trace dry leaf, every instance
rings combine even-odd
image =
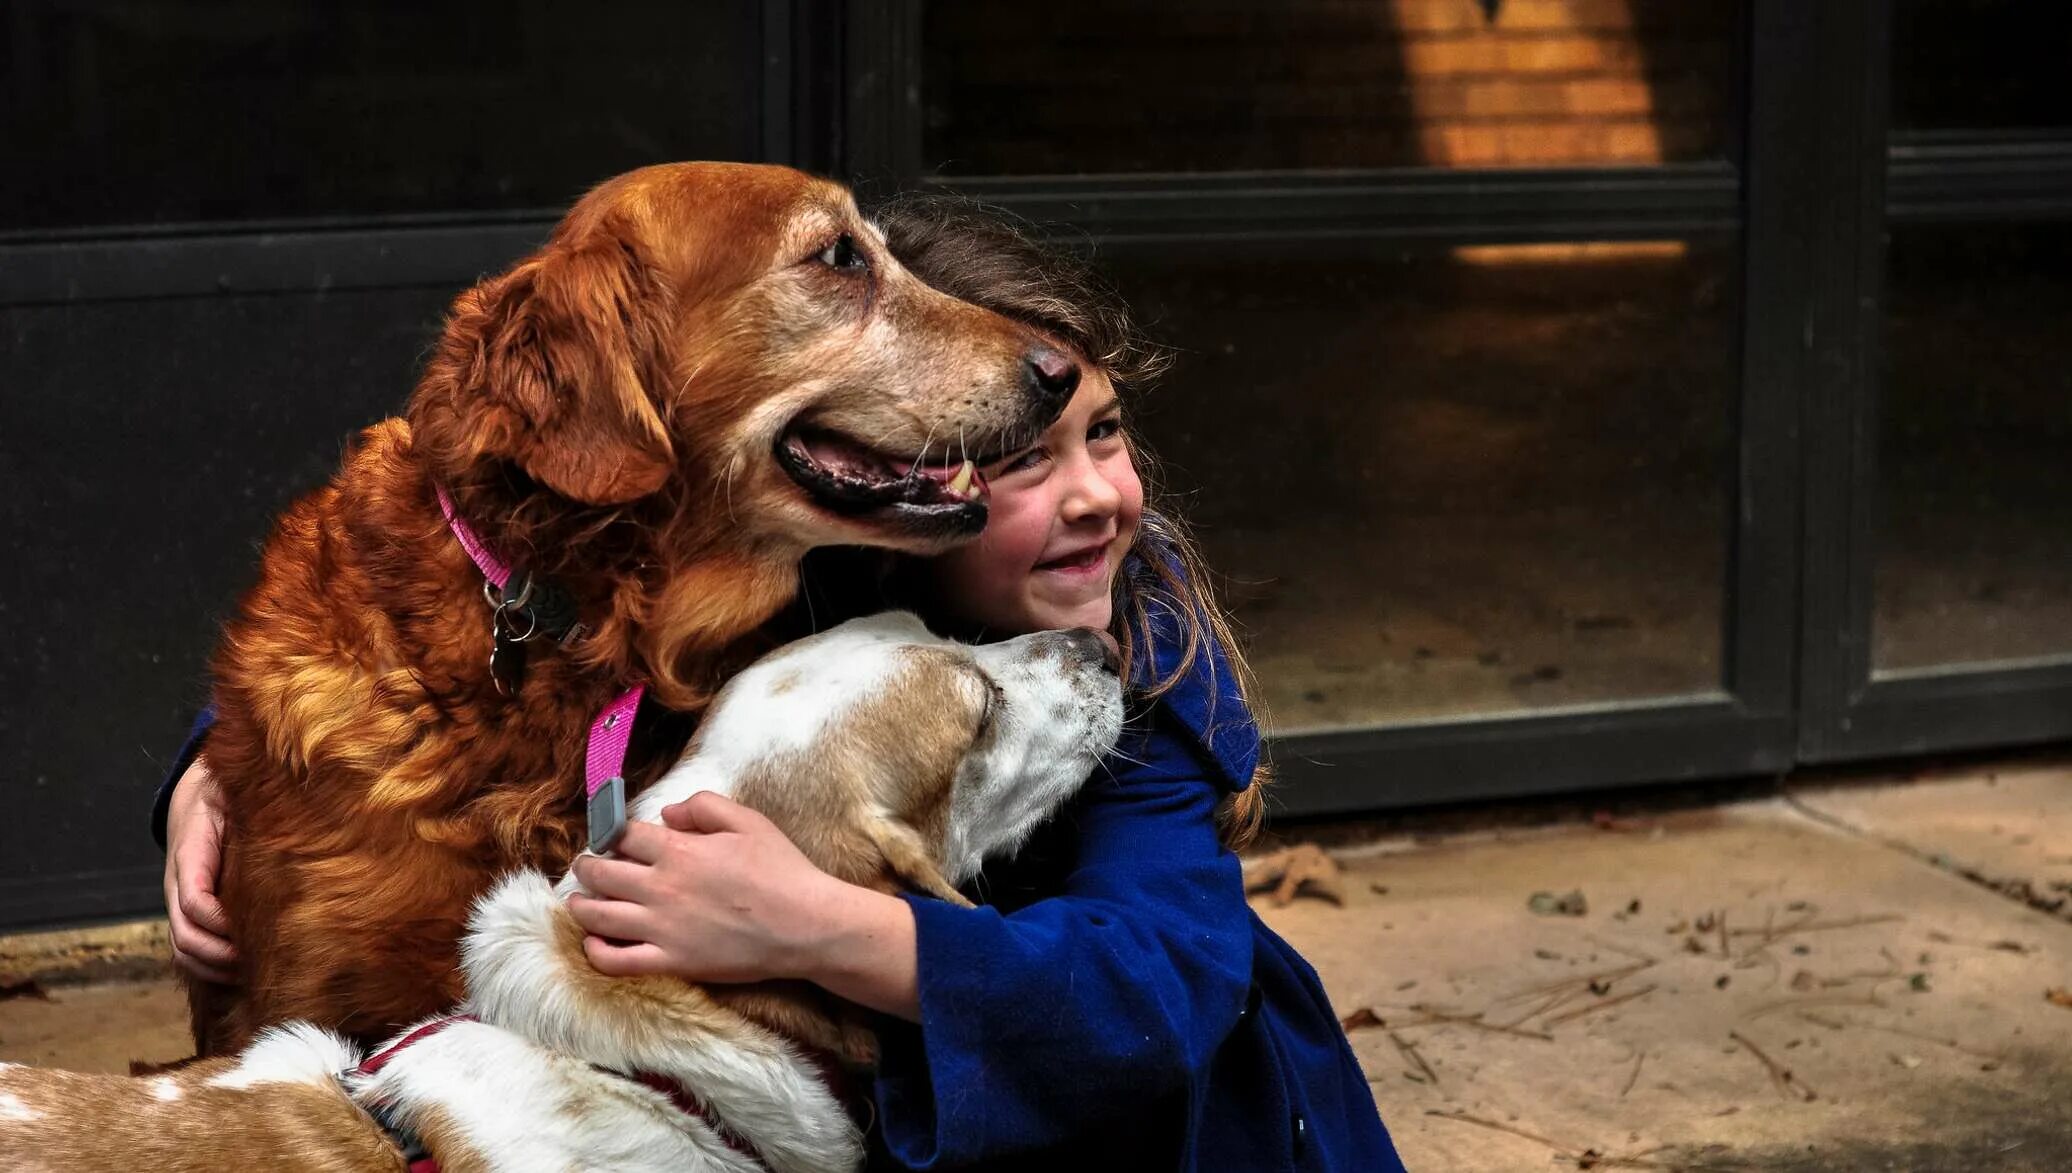
[[[1361,1007],[1341,1020],[1341,1027],[1344,1032],[1386,1026],[1385,1022],[1371,1007]]]
[[[1254,893],[1272,888],[1271,898],[1276,906],[1285,907],[1299,895],[1308,895],[1343,907],[1344,899],[1339,864],[1313,843],[1300,843],[1252,861],[1247,869],[1246,890]]]
[[[50,995],[39,982],[32,979],[13,983],[0,984],[0,1001],[15,999],[31,999],[45,1001],[53,1000]]]
[[[2072,1010],[2072,990],[2055,987],[2046,990],[2044,995],[2046,1000],[2055,1005]]]

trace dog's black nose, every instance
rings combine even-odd
[[[1121,662],[1119,645],[1114,637],[1106,631],[1089,628],[1076,628],[1068,633],[1076,649],[1090,662],[1098,662],[1108,673],[1119,675]]]
[[[1025,382],[1036,398],[1048,403],[1060,403],[1070,397],[1078,386],[1081,376],[1080,366],[1073,358],[1057,349],[1039,344],[1031,349],[1025,358]]]

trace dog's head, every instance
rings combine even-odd
[[[980,463],[1031,441],[1061,409],[1078,383],[1079,366],[1024,326],[933,289],[901,267],[843,187],[783,167],[688,162],[647,168],[611,179],[581,199],[538,253],[460,296],[410,409],[414,438],[435,477],[468,503],[506,515],[476,518],[487,528],[575,509],[634,505],[641,529],[671,531],[697,525],[787,561],[814,545],[860,544],[931,553],[977,533],[986,519],[982,482],[957,476],[967,458]]]
[[[1078,789],[1120,735],[1121,702],[1112,643],[1089,630],[1046,632],[975,647],[934,636],[910,613],[892,612],[856,620],[785,647],[740,674],[721,692],[682,762],[638,797],[630,816],[655,822],[662,807],[701,790],[719,790],[769,816],[818,866],[849,882],[928,892],[951,900],[987,857],[1010,851]]]

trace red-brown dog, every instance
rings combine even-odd
[[[678,163],[613,178],[580,201],[537,254],[460,295],[406,414],[367,429],[335,478],[288,509],[263,551],[259,579],[229,626],[214,662],[216,721],[207,749],[229,813],[221,894],[240,943],[238,986],[195,989],[196,1046],[203,1055],[233,1052],[265,1026],[297,1018],[370,1040],[458,1001],[457,946],[470,903],[513,866],[560,871],[583,842],[585,732],[599,708],[636,679],[667,709],[695,715],[729,675],[766,647],[757,630],[794,597],[799,558],[816,545],[871,545],[930,553],[974,535],[984,524],[983,486],[970,467],[1034,438],[1072,394],[1079,368],[1025,327],[931,289],[900,267],[842,187],[779,167]],[[440,490],[486,547],[556,587],[586,631],[565,646],[535,638],[522,680],[492,678],[492,623],[482,575],[441,513]],[[642,720],[625,776],[636,789],[679,753],[688,729]]]

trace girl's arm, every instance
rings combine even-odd
[[[1146,762],[1090,784],[1087,799],[1073,808],[1080,852],[1060,894],[1009,913],[915,899],[922,1022],[918,1030],[887,1029],[875,1094],[884,1143],[894,1158],[911,1167],[961,1166],[1055,1145],[1086,1133],[1152,1119],[1183,1097],[1236,1025],[1249,992],[1254,944],[1238,861],[1218,841],[1214,810],[1222,792],[1205,769],[1189,771],[1179,738],[1154,734]]]
[[[1060,894],[1009,913],[921,898],[895,899],[840,883],[813,868],[766,819],[720,797],[703,794],[664,815],[673,830],[635,824],[620,845],[627,859],[580,858],[576,874],[603,899],[571,899],[592,963],[606,973],[668,972],[703,982],[801,977],[921,1027],[887,1026],[876,1094],[886,1145],[909,1165],[958,1164],[1047,1146],[1177,1094],[1207,1062],[1238,1020],[1251,979],[1251,927],[1237,860],[1220,846],[1214,816],[1220,792],[1197,745],[1169,729],[1136,747],[1116,778],[1098,777],[1070,810],[1080,852]]]
[[[572,864],[576,875],[597,898],[574,894],[568,908],[587,934],[585,950],[594,966],[606,974],[668,973],[698,981],[741,982],[783,978],[807,979],[852,1002],[911,1021],[919,1021],[914,916],[905,901],[843,882],[819,870],[764,815],[709,791],[663,809],[664,826],[630,823],[610,859],[584,855]]]

